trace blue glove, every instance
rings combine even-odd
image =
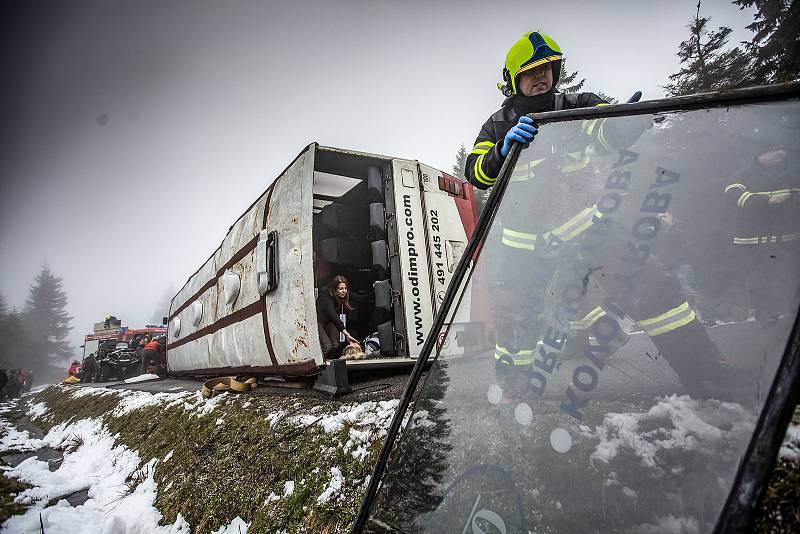
[[[533,140],[534,136],[538,133],[538,129],[534,125],[533,119],[526,116],[521,116],[516,126],[515,124],[507,133],[504,139],[500,152],[503,157],[507,156],[510,150],[512,141],[517,141],[526,145]]]

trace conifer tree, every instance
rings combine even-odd
[[[453,167],[453,176],[457,177],[463,181],[466,181],[465,168],[466,162],[468,155],[464,144],[462,143],[457,153],[456,158],[456,162]]]
[[[34,284],[30,286],[30,292],[25,306],[24,321],[32,346],[30,355],[32,368],[45,368],[51,365],[61,365],[62,361],[73,356],[67,337],[72,328],[70,324],[72,317],[68,314],[66,309],[68,301],[65,293],[62,289],[62,279],[51,272],[48,264],[44,263],[39,274],[35,277]]]
[[[700,16],[700,2],[698,2],[696,15],[688,27],[691,34],[688,40],[681,42],[679,46],[678,55],[683,66],[679,72],[668,77],[673,82],[663,87],[670,96],[684,95],[745,86],[750,84],[747,56],[738,47],[730,50],[725,50],[731,30],[729,27],[720,27],[713,32],[707,28],[710,18]]]
[[[576,82],[578,75],[578,70],[568,74],[565,66],[566,60],[562,58],[560,69],[559,81],[557,85],[558,90],[563,93],[575,93],[581,90],[587,79],[583,78]]]
[[[31,348],[29,338],[22,323],[21,313],[14,308],[9,309],[3,296],[0,294],[0,365],[6,369],[25,368],[30,368],[30,360]]]
[[[800,79],[800,47],[797,42],[800,29],[800,0],[734,0],[733,4],[743,9],[755,6],[754,22],[746,27],[754,33],[752,41],[745,44],[745,49],[752,58],[751,77],[754,84],[778,83],[792,81]]]

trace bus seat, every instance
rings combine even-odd
[[[337,235],[355,235],[364,236],[368,234],[369,230],[369,226],[368,212],[361,207],[343,204],[331,203],[322,208],[321,215],[321,223],[323,228]]]
[[[387,321],[380,324],[377,329],[381,352],[382,353],[391,356],[395,356],[395,336],[391,321]]]
[[[384,187],[383,180],[380,169],[377,167],[372,166],[367,168],[367,182],[368,194],[371,199],[375,201],[383,201],[384,197]]]
[[[371,203],[369,206],[369,221],[371,233],[374,238],[379,239],[385,238],[386,232],[385,208],[383,203]]]
[[[352,237],[336,237],[322,240],[320,244],[320,255],[325,261],[342,266],[351,267],[361,267],[370,265],[372,257],[368,240],[364,238]]]
[[[382,280],[375,283],[374,287],[375,295],[375,308],[388,312],[392,310],[392,290],[389,280]]]
[[[382,279],[388,276],[389,272],[388,255],[387,243],[385,240],[371,241],[371,264],[378,272],[378,276]]]

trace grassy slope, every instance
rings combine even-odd
[[[300,405],[297,397],[249,395],[245,397],[230,395],[219,401],[215,409],[206,415],[185,411],[183,406],[148,406],[115,418],[110,413],[121,403],[118,394],[72,397],[66,387],[51,387],[33,399],[48,404],[48,415],[35,421],[45,429],[69,419],[99,417],[122,444],[139,452],[144,464],[151,458],[170,458],[157,464],[155,478],[159,488],[156,506],[164,516],[163,523],[173,523],[180,512],[196,532],[209,532],[229,523],[237,515],[252,523],[250,533],[278,531],[346,532],[360,504],[365,478],[369,475],[383,438],[372,440],[363,459],[355,459],[351,453],[354,447],[348,447],[350,425],[345,424],[340,431],[328,433],[318,426],[304,427],[278,419],[273,426],[266,417],[279,411],[290,412],[291,417],[336,412],[338,400],[305,399]],[[326,503],[316,502],[330,481],[332,465],[339,468],[345,481],[340,491]],[[284,482],[295,480],[295,491],[284,499]]]

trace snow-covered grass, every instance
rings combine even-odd
[[[155,533],[190,532],[189,524],[181,517],[172,525],[158,526],[163,515],[153,507],[156,495],[156,486],[153,475],[157,460],[151,460],[140,468],[141,460],[136,452],[122,445],[116,445],[114,439],[99,419],[82,419],[73,423],[63,423],[53,427],[43,439],[31,444],[31,448],[42,443],[54,448],[62,448],[71,443],[80,443],[74,451],[65,451],[63,461],[57,470],[51,472],[47,463],[33,457],[6,471],[5,475],[27,482],[34,486],[16,495],[15,502],[32,506],[22,515],[12,517],[2,525],[5,532],[38,532],[42,521],[45,532],[54,534],[73,533],[79,524],[81,532],[89,533],[118,532],[151,532]],[[63,498],[80,491],[87,491],[89,497],[84,504],[73,507]],[[130,491],[128,482],[138,470],[145,478]]]
[[[156,393],[91,388],[56,386],[21,403],[19,413],[48,431],[40,440],[13,425],[0,405],[0,450],[30,451],[53,449],[63,450],[64,461],[52,472],[47,462],[33,456],[3,474],[31,485],[17,494],[13,500],[29,507],[24,514],[12,517],[3,524],[3,532],[38,532],[40,513],[47,533],[74,532],[77,524],[82,532],[209,532],[228,534],[243,532],[310,531],[346,532],[357,509],[367,479],[398,400],[344,404],[286,397],[220,395],[207,400],[198,393]],[[72,506],[64,498],[82,490],[89,495],[84,504]]]
[[[786,436],[780,450],[780,457],[791,461],[800,463],[800,414],[796,413],[788,428]]]
[[[686,396],[672,396],[661,399],[645,413],[610,413],[605,416],[601,425],[586,433],[590,437],[596,437],[599,441],[589,459],[607,464],[626,449],[639,458],[643,466],[657,468],[656,455],[665,450],[675,451],[710,450],[721,448],[721,444],[734,440],[739,441],[749,434],[755,423],[753,415],[737,404],[714,401],[699,401]]]

